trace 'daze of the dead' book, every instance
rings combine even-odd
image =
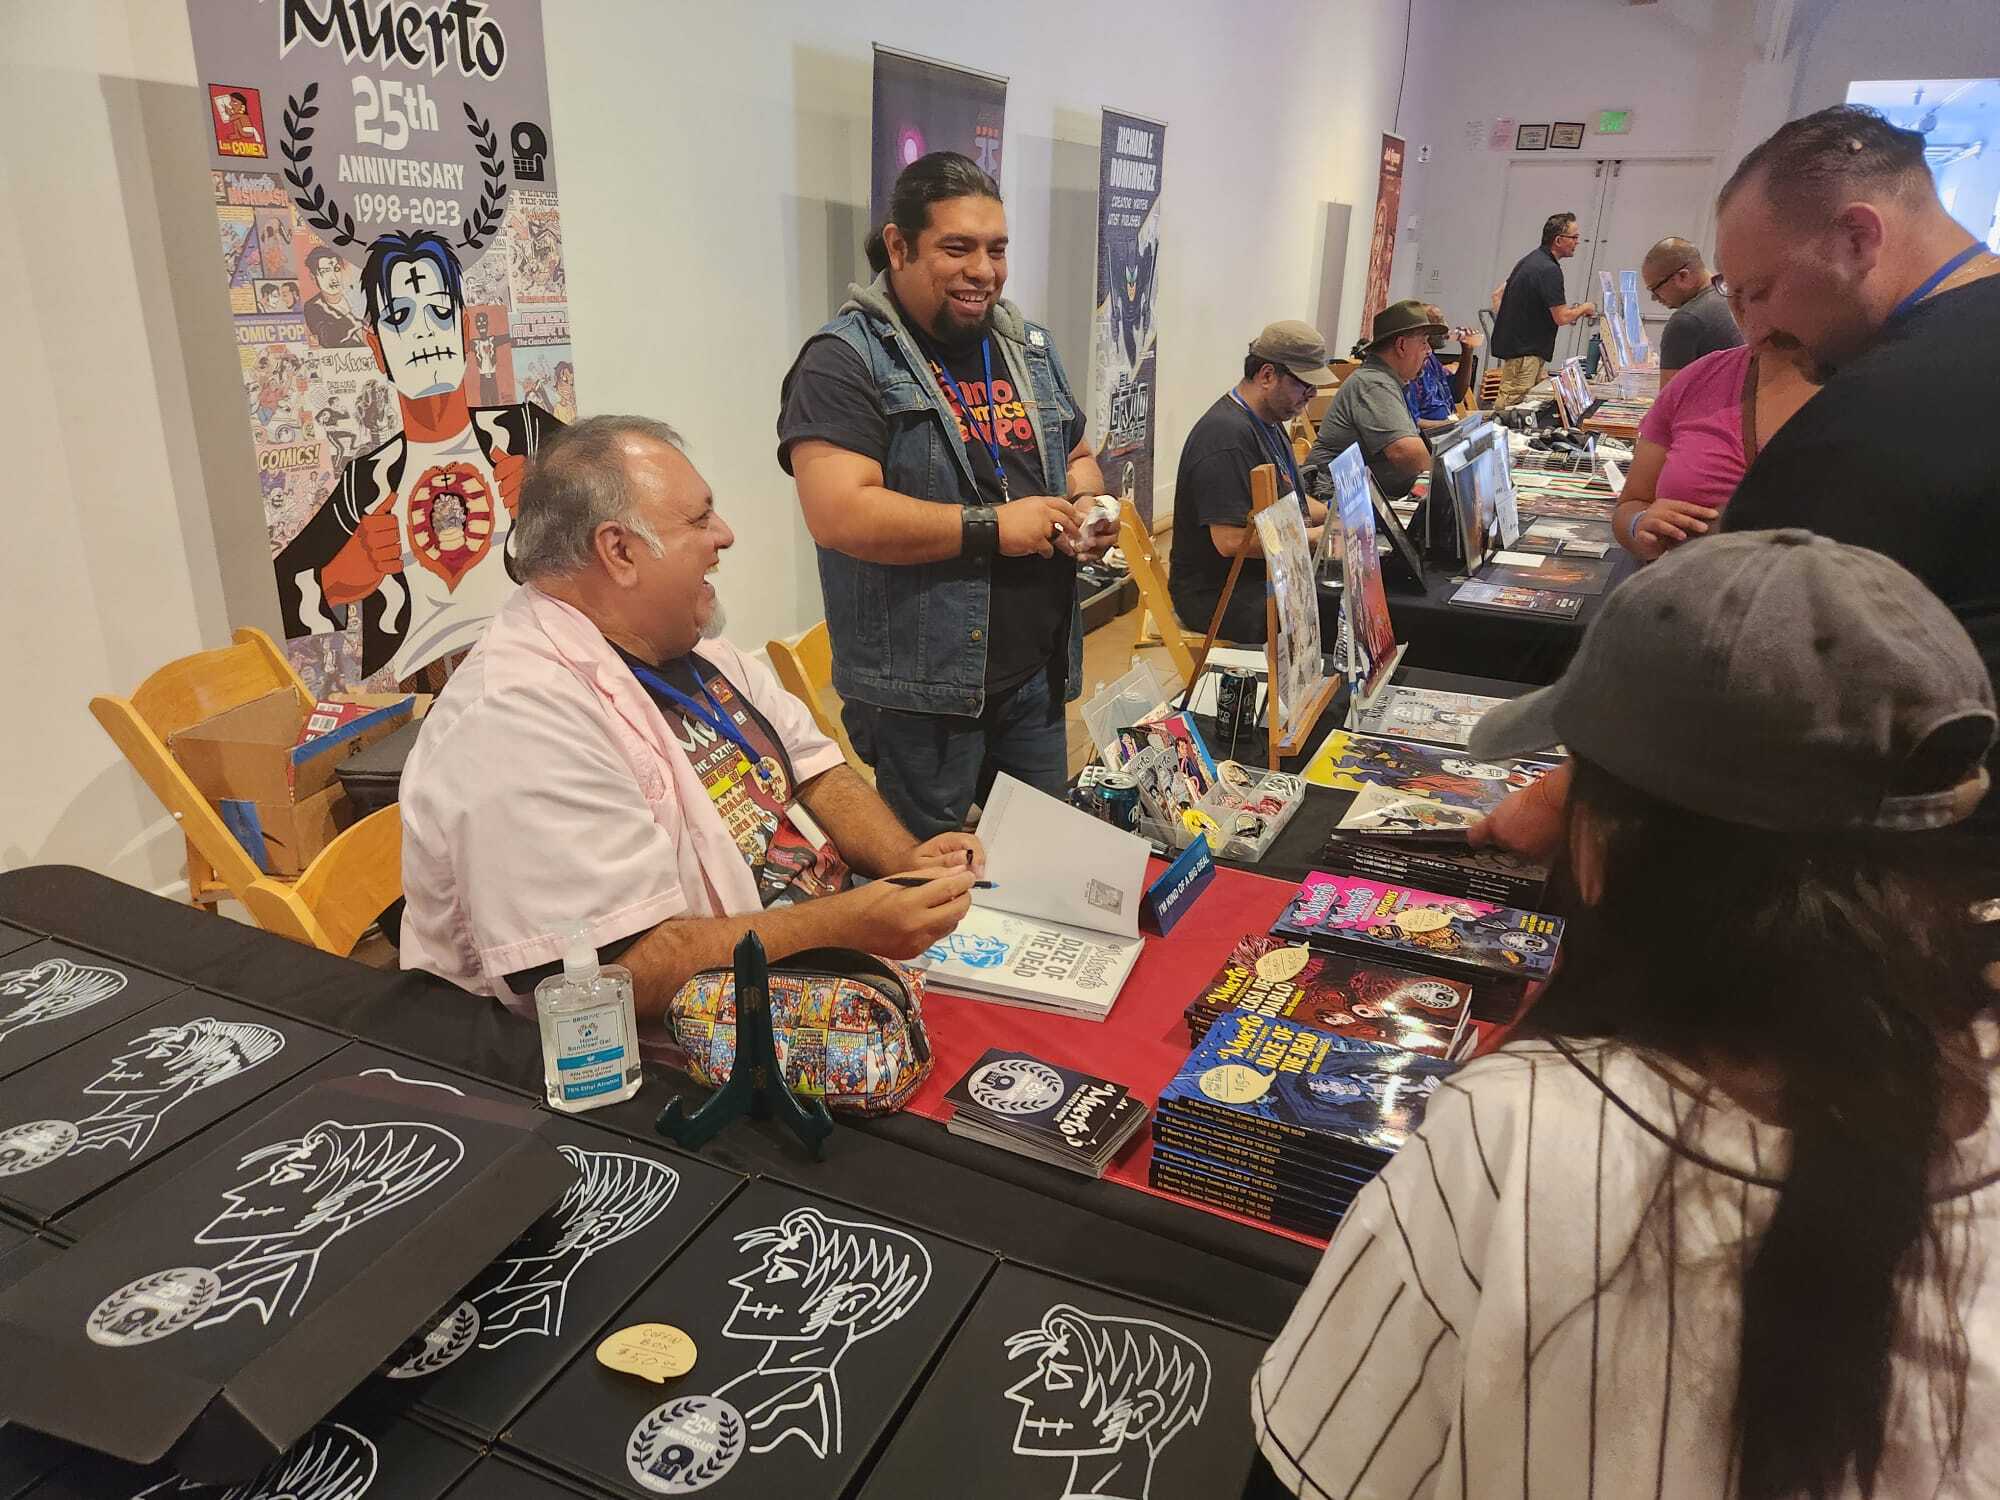
[[[1265,1343],[1181,1312],[1116,1296],[1010,1264],[998,1268],[870,1476],[861,1500],[950,1495],[955,1500],[1054,1500],[1069,1496],[1143,1497],[1147,1500],[1204,1500],[1241,1494],[1255,1455],[1246,1392]]]
[[[1275,934],[1433,971],[1534,980],[1545,979],[1552,969],[1564,924],[1558,918],[1491,902],[1414,889],[1371,878],[1318,872],[1309,874],[1272,929]]]
[[[1198,1047],[1217,1016],[1234,1009],[1310,1025],[1350,1039],[1388,1044],[1437,1058],[1456,1057],[1472,1034],[1465,1025],[1472,994],[1472,985],[1265,937],[1245,938],[1224,968],[1186,1009],[1191,1044]]]
[[[616,1327],[657,1321],[684,1331],[698,1352],[692,1372],[662,1386],[605,1368],[587,1348],[509,1429],[502,1443],[549,1467],[637,1500],[700,1491],[705,1500],[786,1497],[815,1500],[845,1495],[962,1316],[994,1262],[986,1252],[851,1207],[764,1181],[749,1185],[617,1316]]]
[[[181,1473],[201,1481],[241,1478],[298,1440],[563,1195],[575,1170],[536,1130],[544,1117],[522,1104],[495,1104],[378,1077],[325,1083],[299,1092],[0,1297],[0,1417],[141,1464],[173,1454]]]
[[[1120,1083],[1061,1067],[1025,1053],[990,1048],[946,1095],[956,1108],[947,1128],[950,1132],[1093,1177],[1100,1177],[1118,1151],[1144,1123],[1147,1108]]]
[[[1548,875],[1548,867],[1494,846],[1475,848],[1463,842],[1447,846],[1414,840],[1408,834],[1467,828],[1482,815],[1470,809],[1455,807],[1421,793],[1369,786],[1360,791],[1329,836],[1321,857],[1328,869],[1342,869],[1444,894],[1499,901],[1510,905],[1531,906],[1541,899]]]
[[[1461,750],[1337,731],[1328,735],[1304,773],[1306,780],[1338,790],[1358,792],[1368,785],[1379,785],[1481,813],[1489,811],[1509,795],[1538,781],[1559,763],[1548,759],[1526,759],[1492,762],[1477,760]]]

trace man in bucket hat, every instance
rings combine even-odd
[[[1327,469],[1338,455],[1357,442],[1379,488],[1391,499],[1408,495],[1416,480],[1428,470],[1431,456],[1405,401],[1405,386],[1422,370],[1431,352],[1431,336],[1449,333],[1445,325],[1433,319],[1423,301],[1408,298],[1383,310],[1374,321],[1365,359],[1339,388],[1323,419],[1307,463]]]

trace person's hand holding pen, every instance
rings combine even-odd
[[[970,869],[975,877],[983,875],[985,867],[985,850],[975,834],[954,831],[937,835],[916,845],[906,862],[913,872],[940,869]]]

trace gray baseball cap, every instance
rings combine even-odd
[[[1338,383],[1328,365],[1328,352],[1324,339],[1317,329],[1300,320],[1283,320],[1267,325],[1249,346],[1248,353],[1281,366],[1306,383],[1320,387]]]
[[[1468,751],[1490,761],[1563,745],[1625,782],[1671,804],[1730,823],[1786,832],[1936,829],[1967,817],[1988,788],[1982,758],[1996,738],[1995,700],[1990,676],[1973,642],[1949,610],[1911,573],[1881,554],[1795,530],[1723,534],[1683,546],[1609,593],[1559,682],[1488,711],[1474,728]]]

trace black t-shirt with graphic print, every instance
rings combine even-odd
[[[819,439],[886,464],[890,428],[879,393],[860,356],[840,338],[826,334],[809,342],[785,391],[778,425],[780,462],[789,474],[791,447],[802,440]],[[992,559],[985,682],[988,694],[1008,691],[1027,681],[1053,657],[1074,600],[1075,564],[1059,550],[1054,556]],[[1046,492],[1042,464],[1025,406],[1013,389],[996,344],[992,349],[1005,494],[984,438],[988,405],[979,343],[950,351],[917,333],[917,344],[936,370],[948,369],[973,410],[970,427],[949,384],[937,381],[959,419],[959,432],[982,502],[993,505]],[[1087,422],[1080,412],[1062,433],[1048,434],[1068,454],[1082,440]]]

